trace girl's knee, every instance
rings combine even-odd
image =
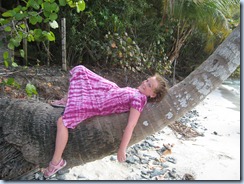
[[[60,117],[59,118],[57,122],[57,126],[60,126],[58,127],[63,126],[64,126],[62,116]]]

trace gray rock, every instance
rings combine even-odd
[[[82,174],[80,174],[76,177],[79,178],[84,178],[86,177]]]
[[[166,159],[167,161],[172,163],[175,164],[177,163],[176,159],[172,157],[167,157]]]
[[[166,173],[168,171],[165,169],[160,169],[162,170],[156,169],[154,170],[150,173],[150,178],[154,178],[153,177],[162,175]]]
[[[59,175],[63,175],[69,173],[71,171],[68,169],[64,169],[60,170],[56,173]]]
[[[141,175],[141,177],[147,180],[150,180],[150,176],[148,175]]]
[[[157,145],[151,140],[146,140],[146,144],[147,142],[149,146],[152,147],[157,147]]]
[[[148,164],[149,162],[149,160],[145,159],[141,159],[140,162],[142,164]]]
[[[110,159],[110,161],[116,161],[117,159],[117,157],[115,156],[111,156]]]
[[[127,156],[126,162],[131,164],[135,164],[136,161],[134,156],[129,156],[128,158]]]
[[[55,177],[59,180],[65,180],[66,179],[65,175],[58,175]]]

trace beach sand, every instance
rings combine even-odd
[[[169,168],[174,168],[179,176],[183,177],[186,173],[194,176],[195,180],[241,180],[241,166],[240,143],[241,136],[240,131],[240,88],[234,88],[230,85],[224,84],[207,96],[195,109],[199,115],[195,121],[206,129],[204,131],[204,136],[200,136],[193,138],[185,139],[174,131],[168,127],[164,128],[161,134],[162,140],[158,142],[158,145],[162,147],[163,143],[167,143],[174,144],[172,152],[169,156],[177,159],[177,164],[173,163],[167,162]],[[136,180],[140,174],[142,168],[139,164],[120,163],[110,158],[116,158],[116,154],[112,156],[108,156],[100,160],[88,163],[82,166],[78,166],[71,169],[69,173],[65,174],[65,180],[77,180],[78,177],[81,180]]]

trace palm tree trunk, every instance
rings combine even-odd
[[[62,111],[61,109],[54,108],[47,104],[35,101],[19,100],[0,99],[0,179],[12,179],[26,172],[36,166],[45,167],[51,159],[54,149],[56,130],[56,122]],[[148,104],[144,110],[135,129],[130,145],[134,144],[142,140],[147,136],[152,134],[162,129],[179,118],[198,104],[210,93],[218,87],[223,81],[227,79],[230,75],[240,64],[240,25],[232,33],[216,50],[207,60],[186,78],[181,82],[171,88],[162,102]],[[108,116],[94,117],[82,123],[74,130],[69,130],[69,141],[64,153],[64,157],[68,162],[68,167],[72,167],[96,160],[116,152],[118,147],[125,127],[127,122],[128,113],[121,113]],[[13,150],[10,156],[8,150]]]

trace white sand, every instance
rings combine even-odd
[[[182,176],[186,173],[193,174],[196,180],[240,180],[240,170],[241,164],[240,153],[240,101],[238,108],[238,98],[240,100],[240,93],[239,91],[225,85],[222,85],[221,87],[213,92],[202,102],[195,108],[199,112],[199,116],[196,121],[207,129],[204,133],[204,137],[198,137],[187,140],[180,139],[171,129],[167,127],[163,129],[165,133],[162,135],[163,139],[163,143],[174,143],[175,145],[170,156],[176,158],[178,164],[172,164],[172,168],[176,168],[178,174]],[[87,179],[92,180],[120,180],[133,179],[133,173],[138,172],[140,175],[140,166],[123,163],[122,164],[115,161],[110,161],[110,156],[103,159],[88,163],[82,166],[75,167],[71,169],[70,173],[66,174],[66,180],[78,178],[73,175],[79,176],[83,176]],[[229,97],[233,101],[227,100]],[[237,103],[237,106],[232,103],[233,102]]]

